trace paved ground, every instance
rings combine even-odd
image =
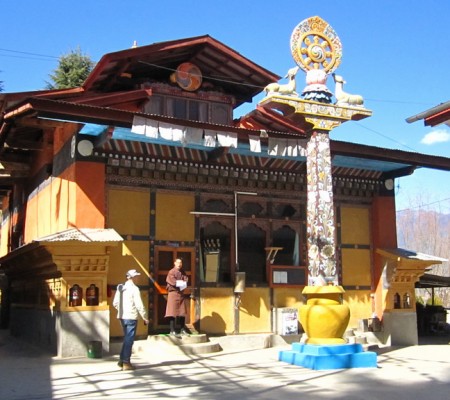
[[[268,399],[272,400],[305,399],[309,400],[330,399],[399,400],[408,399],[447,400],[450,396],[450,347],[448,339],[443,337],[442,344],[429,344],[395,349],[381,348],[378,357],[378,368],[323,371],[315,371],[282,363],[277,360],[278,352],[290,346],[235,352],[224,352],[201,356],[165,354],[157,348],[154,352],[135,355],[132,359],[138,368],[134,371],[121,371],[117,366],[117,355],[100,359],[80,358],[63,359],[53,358],[41,353],[38,349],[26,346],[10,337],[8,331],[0,330],[0,400],[62,399],[196,399],[203,400]]]

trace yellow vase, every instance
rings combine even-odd
[[[350,317],[350,311],[348,306],[341,303],[341,295],[346,291],[340,286],[306,286],[302,292],[307,298],[307,303],[300,308],[300,321],[307,335],[306,343],[311,344],[340,344],[345,343],[343,336],[348,325]]]

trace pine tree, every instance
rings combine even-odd
[[[95,64],[88,55],[82,53],[79,47],[75,50],[71,50],[69,54],[62,55],[59,59],[58,67],[48,76],[51,78],[51,82],[47,82],[46,89],[61,89],[77,87],[81,86],[88,76],[94,67]]]

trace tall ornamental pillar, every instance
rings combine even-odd
[[[314,130],[308,140],[306,148],[307,152],[307,237],[308,259],[308,286],[321,286],[325,284],[338,285],[337,280],[335,250],[335,228],[333,194],[329,136],[328,131]]]
[[[306,155],[307,173],[307,238],[308,260],[308,285],[302,290],[307,299],[307,303],[300,311],[301,322],[308,336],[307,342],[314,344],[327,344],[344,343],[343,335],[347,326],[350,316],[348,308],[341,300],[344,289],[339,285],[336,261],[336,243],[331,159],[329,134],[336,127],[349,120],[358,120],[368,117],[373,113],[364,107],[363,97],[343,92],[344,79],[333,73],[342,61],[342,46],[339,38],[333,29],[327,22],[316,16],[304,20],[293,30],[290,43],[292,55],[298,67],[289,70],[292,91],[271,90],[271,84],[266,87],[267,96],[261,101],[260,105],[282,113],[285,118],[305,132],[307,139]],[[306,74],[306,86],[299,96],[296,91],[295,75],[301,68]],[[333,94],[326,86],[327,79],[331,74],[335,83],[334,97],[336,101],[332,103]]]

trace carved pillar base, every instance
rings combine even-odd
[[[301,307],[300,312],[300,321],[308,337],[305,343],[312,344],[341,344],[345,343],[343,336],[348,325],[350,317],[350,310],[348,306],[342,303],[341,296],[344,290],[341,286],[306,286],[302,292],[307,298],[307,304]]]

